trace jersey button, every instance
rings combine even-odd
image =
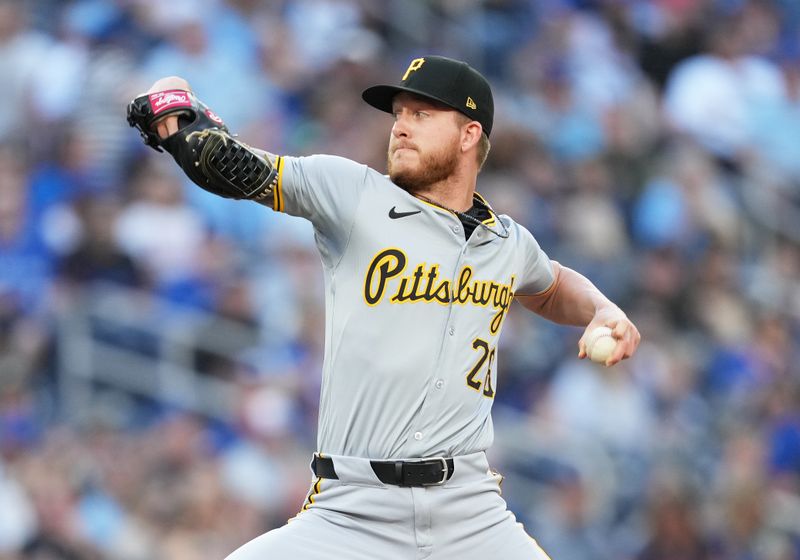
[[[444,385],[444,381],[441,379],[437,379],[435,382],[435,386],[437,389],[441,389]]]
[[[460,233],[461,229],[462,228],[458,225],[453,225],[452,228],[453,232],[457,234]]]
[[[416,432],[413,437],[414,437],[414,439],[418,441],[422,439],[423,438],[423,434],[420,432]]]
[[[455,334],[455,330],[454,327],[451,326],[448,331],[451,336],[453,336]]]

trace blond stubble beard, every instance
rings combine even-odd
[[[390,179],[393,183],[410,193],[423,191],[433,184],[443,181],[453,175],[458,165],[458,150],[455,142],[447,149],[446,147],[436,152],[425,154],[420,154],[420,163],[415,169],[406,168],[402,170],[395,169],[392,163],[392,155],[390,150],[387,155],[387,166]]]

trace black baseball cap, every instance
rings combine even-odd
[[[404,74],[399,85],[377,85],[366,89],[362,94],[364,101],[376,108],[389,113],[392,113],[392,101],[395,95],[401,92],[408,92],[438,101],[462,113],[481,124],[484,132],[489,136],[492,126],[494,109],[492,92],[488,82],[479,72],[464,62],[441,56],[426,56],[412,60]]]

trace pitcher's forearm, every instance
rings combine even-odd
[[[618,307],[605,296],[586,277],[571,269],[553,261],[553,266],[555,278],[550,288],[541,294],[529,295],[517,295],[516,298],[523,306],[549,320],[561,324],[580,326],[586,326],[604,308],[618,310]]]

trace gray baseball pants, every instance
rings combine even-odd
[[[284,526],[257,537],[232,553],[227,560],[508,560],[550,560],[546,554],[515,519],[500,495],[500,475],[491,473],[485,454],[481,452],[454,458],[454,472],[450,480],[441,486],[405,487],[384,484],[375,475],[367,459],[331,455],[339,479],[316,479],[302,511]]]

